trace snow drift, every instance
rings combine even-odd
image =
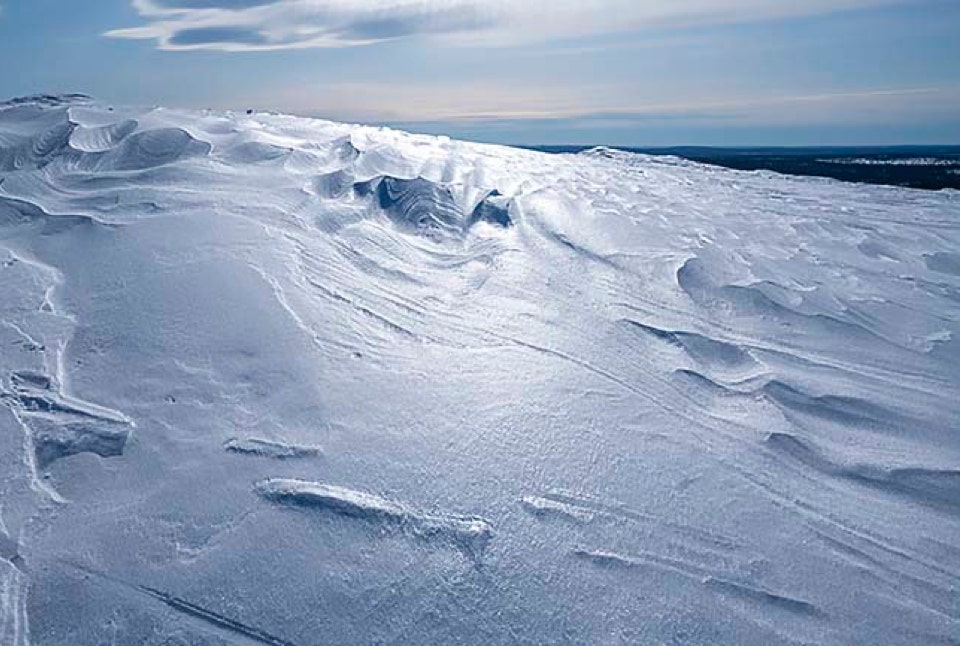
[[[960,196],[721,169],[605,149],[559,156],[278,115],[114,108],[71,95],[23,99],[0,105],[0,642],[14,646],[121,644],[661,644],[947,644],[960,635],[960,323]]]

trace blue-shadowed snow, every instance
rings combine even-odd
[[[70,95],[0,104],[0,644],[15,646],[127,644],[715,644],[951,644],[960,632],[960,195],[729,170],[681,160],[598,149],[575,155],[554,155],[287,116],[121,108]]]

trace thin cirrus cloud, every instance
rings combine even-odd
[[[810,0],[788,3],[775,0],[187,0],[131,0],[144,21],[143,25],[107,31],[108,37],[153,40],[160,49],[239,51],[347,47],[413,37],[439,37],[455,43],[518,44],[641,30],[645,28],[760,21],[899,3],[906,0]]]
[[[597,85],[559,86],[541,85],[520,87],[501,84],[467,83],[438,86],[414,83],[392,84],[355,82],[331,84],[313,90],[301,88],[271,91],[271,100],[291,111],[303,114],[315,114],[334,119],[407,124],[430,123],[460,123],[591,120],[595,122],[624,121],[648,121],[666,118],[699,121],[768,125],[845,123],[878,124],[895,122],[906,117],[922,118],[934,121],[949,117],[960,98],[960,87],[864,88],[833,92],[718,96],[694,94],[661,101],[645,101],[628,88]]]

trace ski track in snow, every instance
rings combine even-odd
[[[80,96],[37,97],[0,104],[0,642],[14,646],[118,643],[263,643],[523,643],[956,644],[960,629],[960,345],[960,194],[844,184],[830,180],[742,172],[600,148],[577,155],[555,155],[287,116],[108,107]]]

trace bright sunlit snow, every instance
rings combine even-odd
[[[78,97],[46,97],[0,105],[0,643],[5,646],[417,644],[837,644],[957,644],[960,621],[960,195],[742,172],[603,149],[559,156],[284,116],[112,108]]]

